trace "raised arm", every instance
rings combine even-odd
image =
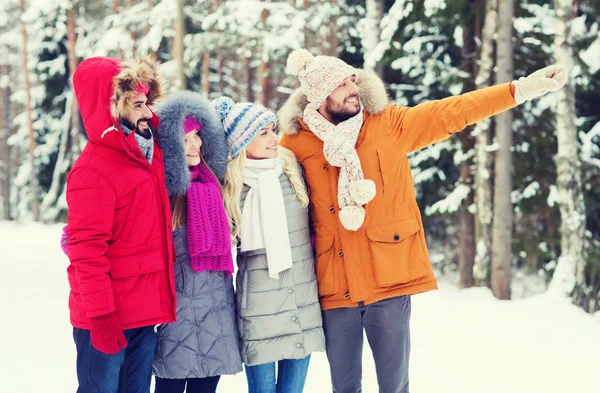
[[[410,108],[396,107],[392,109],[390,128],[399,134],[399,144],[402,150],[407,153],[421,149],[429,145],[446,139],[454,133],[462,130],[469,125],[514,107],[517,105],[511,92],[511,84],[507,83],[467,93],[462,95],[450,97],[441,100],[431,101]]]
[[[427,102],[411,108],[399,107],[392,107],[390,117],[390,129],[398,133],[400,147],[405,153],[409,153],[445,139],[454,133],[462,130],[467,126],[512,108],[523,102],[559,89],[565,84],[567,77],[567,71],[565,67],[559,66],[550,66],[536,72],[527,77],[511,83],[502,84],[447,98],[440,100]]]

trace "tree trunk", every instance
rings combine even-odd
[[[184,36],[185,32],[184,25],[184,0],[177,0],[177,12],[175,24],[174,54],[177,64],[177,69],[176,88],[179,90],[186,90],[186,84],[184,66]]]
[[[460,208],[460,225],[459,242],[460,246],[458,255],[459,259],[460,288],[469,288],[474,286],[473,270],[475,254],[475,223],[474,216],[469,210],[469,206],[473,205],[473,194],[471,191]],[[471,188],[473,179],[469,164],[470,163],[465,161],[460,164],[461,179]],[[473,145],[467,141],[463,148],[472,149]]]
[[[210,53],[205,53],[203,59],[203,64],[202,85],[202,89],[204,94],[208,97],[210,93],[210,67],[211,57]]]
[[[223,75],[224,75],[223,71],[224,63],[223,50],[224,49],[220,48],[217,51],[216,62],[217,60],[217,71],[218,81],[217,90],[220,95],[224,95],[224,80]]]
[[[259,52],[261,57],[261,64],[259,68],[259,79],[261,88],[259,96],[259,101],[263,106],[267,107],[270,99],[270,77],[269,60],[269,56],[263,43],[261,51]],[[262,10],[261,17],[261,29],[263,33],[267,31],[267,20],[269,13],[266,8]]]
[[[587,305],[582,304],[582,300],[585,295],[584,290],[584,271],[586,262],[584,255],[586,216],[581,180],[581,166],[578,149],[578,141],[576,123],[574,82],[572,77],[564,87],[557,92],[557,137],[558,143],[557,166],[557,186],[560,198],[561,227],[561,254],[550,285],[549,290],[555,293],[573,297],[574,303],[587,309]],[[556,20],[555,49],[555,60],[558,64],[562,64],[572,71],[574,58],[571,26],[571,21],[574,16],[573,0],[555,0]]]
[[[242,81],[241,69],[240,64],[240,58],[237,54],[234,59],[231,63],[232,67],[232,79],[237,82],[231,86],[232,92],[232,97],[235,102],[239,102],[242,100],[241,91],[241,85],[240,81]]]
[[[254,102],[254,87],[253,89],[254,84],[253,71],[251,67],[251,58],[246,53],[244,60],[244,78],[246,82],[246,96],[247,102]]]
[[[67,16],[68,58],[71,94],[74,96],[71,102],[71,112],[70,133],[72,162],[74,162],[78,157],[80,153],[80,143],[79,138],[81,133],[80,126],[80,117],[77,100],[75,98],[75,93],[72,82],[74,73],[78,63],[76,52],[76,33],[75,6],[74,2],[72,2],[71,7],[67,12]]]
[[[492,245],[492,220],[493,214],[492,191],[492,176],[493,156],[489,151],[491,139],[491,118],[476,123],[474,132],[476,140],[476,168],[475,179],[476,225],[476,254],[473,274],[477,285],[490,286],[490,269]],[[481,36],[481,47],[479,65],[475,82],[477,90],[492,85],[491,77],[494,64],[494,34],[496,34],[498,21],[497,0],[486,0],[485,19]]]
[[[470,193],[460,207],[459,259],[460,286],[465,289],[474,286],[473,269],[475,254],[475,240],[474,242],[475,223],[474,216],[468,208],[474,203],[473,192]],[[472,91],[474,87],[474,73],[475,45],[474,17],[466,19],[463,25],[463,40],[461,66],[462,70],[470,75],[469,79],[464,82],[463,92]],[[460,175],[462,183],[465,184],[472,190],[473,186],[473,175],[471,171],[472,162],[472,158],[467,158],[474,147],[474,142],[471,133],[472,128],[470,127],[459,134],[463,155],[463,159],[460,165]],[[474,4],[474,0],[467,1],[467,15]]]
[[[0,146],[1,184],[2,191],[0,197],[2,200],[2,214],[1,218],[4,220],[10,220],[12,217],[10,199],[11,175],[11,150],[8,142],[11,132],[9,116],[10,116],[10,101],[11,89],[7,82],[6,84],[0,86]],[[10,66],[6,65],[0,65],[0,75],[9,75],[10,71]]]
[[[31,97],[31,85],[28,68],[28,47],[27,43],[28,37],[26,27],[23,18],[25,11],[25,0],[20,0],[20,20],[23,42],[23,71],[25,80],[26,102],[26,110],[27,122],[29,130],[29,161],[31,166],[30,177],[30,182],[32,201],[32,211],[34,220],[39,222],[40,214],[40,206],[38,185],[37,172],[35,162],[35,152],[36,146],[35,133],[33,125]]]
[[[271,78],[271,91],[270,95],[271,99],[271,108],[280,108],[283,104],[282,100],[281,95],[278,90],[279,86],[281,86],[282,82],[282,73],[271,73],[272,77]]]
[[[496,116],[496,133],[499,146],[495,163],[494,192],[494,210],[492,240],[492,254],[491,285],[494,295],[500,299],[510,299],[512,221],[513,209],[511,200],[512,182],[512,155],[511,151],[512,141],[512,111],[506,111]],[[514,0],[499,0],[499,21],[497,55],[497,84],[513,81],[512,23],[514,11]]]

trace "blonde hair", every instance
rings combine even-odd
[[[241,196],[244,184],[243,179],[243,171],[245,166],[246,156],[246,149],[244,149],[228,163],[224,179],[223,190],[223,198],[232,238],[232,242],[236,243],[240,236],[241,220]],[[284,172],[288,177],[294,191],[297,199],[303,208],[307,207],[309,203],[309,199],[307,190],[301,175],[298,169],[298,164],[293,152],[278,145],[278,151],[283,161],[283,166]]]

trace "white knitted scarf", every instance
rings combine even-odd
[[[240,235],[242,252],[255,250],[266,249],[266,254],[270,278],[278,279],[279,273],[292,267],[292,256],[287,223],[287,218],[284,200],[279,177],[283,172],[283,161],[280,155],[276,158],[257,160],[247,159],[243,173],[243,182],[250,187],[242,211]]]
[[[376,191],[375,183],[371,180],[365,179],[358,155],[355,149],[356,142],[363,122],[364,109],[361,104],[361,110],[357,115],[337,125],[332,124],[320,114],[314,104],[309,103],[304,112],[303,120],[314,134],[324,142],[323,149],[324,155],[329,164],[340,168],[338,183],[338,202],[340,209],[339,215],[341,223],[346,229],[355,231],[361,227],[365,218],[365,210],[362,206],[370,201],[375,197]]]

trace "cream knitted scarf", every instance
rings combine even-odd
[[[340,168],[338,183],[338,202],[340,209],[339,215],[341,223],[346,229],[355,231],[363,225],[365,217],[365,210],[362,206],[370,201],[375,197],[376,191],[375,183],[369,179],[365,180],[358,155],[355,149],[356,142],[363,122],[364,109],[361,104],[361,110],[357,115],[337,125],[332,124],[320,114],[314,104],[309,103],[304,112],[303,120],[314,134],[324,142],[323,151],[326,159],[330,165]]]

